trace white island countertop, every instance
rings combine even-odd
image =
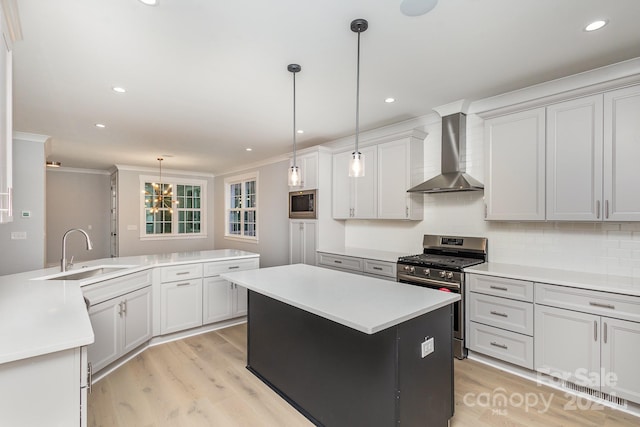
[[[219,261],[258,257],[258,254],[230,249],[199,251],[100,259],[74,265],[70,273],[97,266],[127,266],[121,270],[81,280],[42,280],[43,277],[55,276],[60,273],[60,267],[56,267],[9,275],[0,276],[0,364],[37,356],[90,344],[94,341],[94,335],[82,293],[83,286],[155,267],[212,261]]]
[[[328,269],[301,264],[289,265],[221,274],[222,278],[261,294],[367,334],[372,334],[460,300],[460,294],[451,293]]]

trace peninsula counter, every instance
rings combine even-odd
[[[452,304],[460,299],[459,295],[301,264],[222,274],[221,277],[249,289],[248,340],[248,368],[314,423],[320,426],[392,426],[397,424],[411,426],[446,426],[454,410],[452,337],[453,319]],[[424,342],[433,343],[433,352],[423,351]]]

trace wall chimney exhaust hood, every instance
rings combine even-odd
[[[466,145],[466,115],[462,113],[456,113],[448,115],[442,117],[442,147],[441,174],[430,179],[406,191],[408,192],[437,193],[467,191],[475,191],[484,189],[484,185],[469,175],[465,173],[464,163],[461,162],[461,158],[465,155]]]

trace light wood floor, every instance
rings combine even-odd
[[[202,426],[301,427],[313,425],[246,369],[246,325],[240,325],[150,348],[96,383],[89,398],[89,426],[118,426],[127,427],[158,426],[177,426],[183,427]],[[640,426],[640,419],[621,412],[602,407],[579,410],[565,410],[566,405],[573,403],[562,392],[545,387],[470,360],[455,360],[455,382],[456,408],[451,427],[481,426]],[[505,406],[491,405],[492,399],[503,394],[510,403]],[[542,398],[551,402],[547,410]],[[530,404],[522,403],[526,398]]]

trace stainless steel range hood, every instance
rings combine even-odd
[[[406,191],[409,192],[436,193],[464,191],[475,191],[484,189],[484,185],[469,175],[465,173],[464,163],[459,160],[465,155],[466,143],[466,115],[462,113],[457,113],[442,117],[442,147],[441,174],[430,179]]]

